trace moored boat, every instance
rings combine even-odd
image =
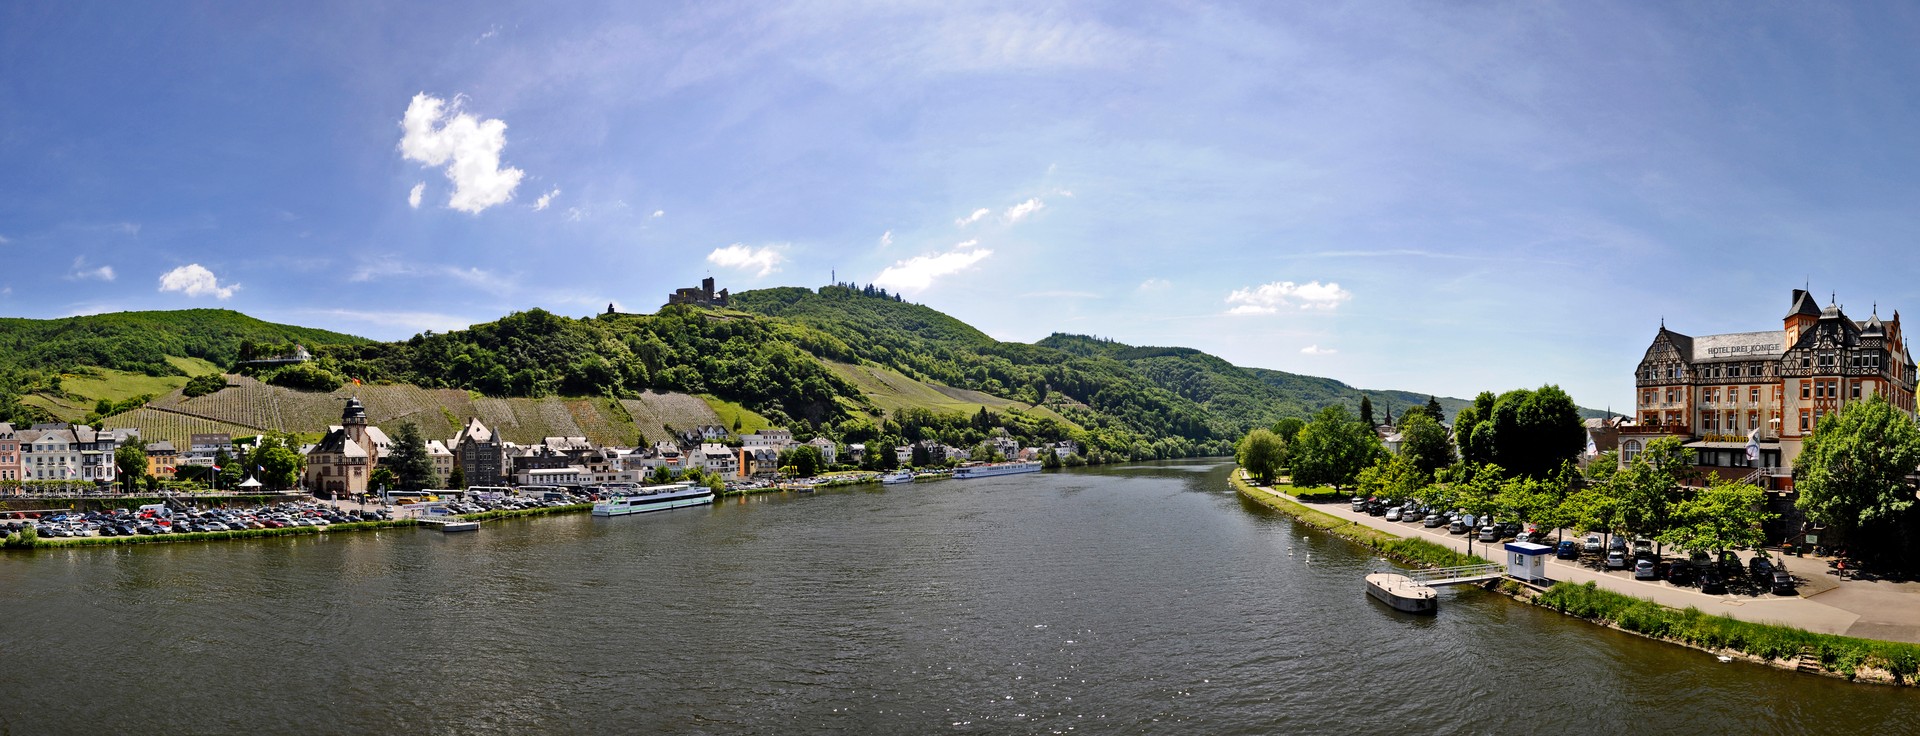
[[[593,516],[617,516],[693,506],[712,504],[716,498],[711,489],[703,486],[674,485],[641,489],[638,493],[611,497],[595,504],[592,510]]]
[[[953,478],[958,479],[966,479],[988,477],[1002,475],[1038,472],[1043,468],[1042,463],[1035,461],[1017,461],[1001,463],[970,465],[961,466],[953,471]]]
[[[901,470],[881,476],[881,482],[884,484],[894,484],[909,483],[914,480],[914,475],[911,471],[905,470]]]

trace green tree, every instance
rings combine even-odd
[[[396,480],[398,490],[413,491],[431,488],[438,485],[438,479],[423,436],[416,424],[407,421],[396,432],[386,466],[391,467]]]
[[[1455,460],[1453,443],[1445,428],[1416,406],[1407,412],[1406,419],[1400,430],[1402,441],[1399,451],[1401,455],[1406,457],[1430,480],[1437,471],[1453,464]]]
[[[1369,427],[1377,426],[1374,414],[1374,407],[1369,397],[1363,394],[1361,397],[1359,407],[1360,421]]]
[[[1850,403],[1842,411],[1824,415],[1793,467],[1798,508],[1859,556],[1883,562],[1899,556],[1906,565],[1913,562],[1907,522],[1916,496],[1908,478],[1920,464],[1920,430],[1911,417],[1876,394],[1864,401]]]
[[[917,442],[912,445],[911,452],[911,465],[914,467],[925,467],[931,465],[931,456],[925,444]]]
[[[648,483],[652,485],[664,485],[672,482],[672,472],[664,465],[656,465],[648,475]]]
[[[447,486],[451,489],[463,489],[468,488],[464,474],[464,469],[459,464],[455,464],[448,476],[446,480]]]
[[[1062,467],[1063,463],[1059,456],[1056,448],[1048,447],[1042,457],[1042,465],[1043,469],[1057,469]]]
[[[1353,486],[1360,471],[1373,463],[1382,450],[1373,428],[1355,420],[1342,405],[1334,405],[1323,410],[1301,430],[1292,450],[1290,470],[1294,484],[1301,487],[1322,486]]]
[[[117,473],[122,482],[122,488],[131,493],[146,474],[147,465],[145,451],[137,445],[130,444],[116,448],[114,454],[114,462]]]
[[[1305,421],[1297,417],[1285,417],[1275,422],[1270,430],[1281,439],[1284,444],[1291,444],[1296,440],[1300,432],[1306,425]]]
[[[276,443],[257,452],[255,462],[259,469],[259,480],[269,488],[281,489],[295,487],[299,482],[299,476],[305,460],[293,449],[283,444]]]
[[[1638,538],[1655,539],[1673,524],[1675,506],[1681,495],[1683,483],[1693,477],[1693,452],[1683,446],[1680,439],[1675,437],[1662,437],[1648,443],[1645,449],[1626,467],[1615,472],[1606,487],[1618,504],[1618,528]]]
[[[726,489],[724,479],[718,474],[713,474],[705,477],[704,482],[707,487],[716,495],[724,493]]]
[[[1240,466],[1255,478],[1260,485],[1271,485],[1281,470],[1281,461],[1284,450],[1284,442],[1270,430],[1256,428],[1243,438],[1236,449],[1236,456]]]
[[[1455,417],[1454,432],[1462,462],[1471,465],[1490,463],[1495,461],[1492,444],[1494,436],[1489,422],[1498,398],[1490,392],[1483,391],[1475,399],[1473,404],[1462,409]],[[1482,425],[1486,425],[1486,434],[1481,435]]]
[[[228,489],[234,489],[244,478],[243,462],[229,454],[224,450],[218,450],[215,456],[215,467],[220,468],[216,473],[216,481],[219,488]]]
[[[792,477],[809,478],[817,476],[824,464],[824,460],[818,448],[811,445],[801,445],[785,451],[781,454],[779,461],[780,466],[789,470]]]
[[[1658,535],[1657,540],[1664,545],[1686,550],[1715,551],[1745,547],[1758,547],[1764,543],[1763,524],[1777,516],[1764,510],[1764,491],[1753,484],[1716,478],[1709,487],[1686,494],[1673,511],[1671,524]]]
[[[1437,422],[1445,423],[1446,419],[1444,411],[1441,405],[1433,395],[1431,394],[1425,407],[1425,412]]]
[[[1430,476],[1419,469],[1410,459],[1403,455],[1382,455],[1370,466],[1362,470],[1355,479],[1360,494],[1399,501],[1419,498],[1423,488],[1430,484]]]
[[[396,475],[392,469],[384,464],[375,468],[370,475],[368,486],[371,491],[394,490],[398,488]]]

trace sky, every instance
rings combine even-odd
[[[1032,342],[1056,331],[1202,349],[1243,365],[1337,378],[1357,386],[1456,396],[1556,383],[1589,407],[1631,407],[1633,369],[1661,323],[1689,335],[1779,328],[1794,287],[1832,296],[1855,317],[1920,309],[1915,239],[1920,230],[1920,8],[1894,3],[1045,3],[866,2],[507,3],[6,3],[0,23],[0,315],[45,318],[128,310],[216,307],[386,340],[458,328],[534,307],[569,315],[656,310],[670,291],[710,276],[729,289],[873,282],[1007,340]]]

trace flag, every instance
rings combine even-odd
[[[1587,435],[1587,439],[1585,453],[1588,457],[1597,457],[1598,453],[1597,446],[1590,432]]]
[[[262,465],[258,465],[256,466],[257,472],[262,473],[264,472],[264,466]]]
[[[216,472],[220,471],[223,469],[221,467],[217,465],[213,465],[212,467],[211,465],[212,470]]]
[[[1759,445],[1757,441],[1757,435],[1758,429],[1756,428],[1749,432],[1746,452],[1747,460],[1752,461],[1758,459],[1760,451]]]

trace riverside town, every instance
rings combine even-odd
[[[18,0],[1,13],[0,182],[0,683],[0,735],[29,734],[1471,734],[1553,729],[1606,734],[1920,733],[1920,371],[1904,328],[1920,298],[1920,145],[1920,12],[1868,4],[1078,2],[531,5],[511,2],[140,5]]]

